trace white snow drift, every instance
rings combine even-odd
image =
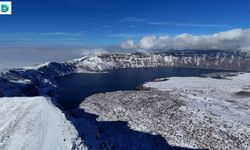
[[[11,98],[0,98],[0,150],[19,150],[23,149],[28,150],[58,150],[81,149],[85,149],[82,145],[81,141],[78,137],[78,133],[71,123],[66,119],[64,114],[50,102],[50,100],[43,97],[15,97]]]
[[[204,126],[212,126],[217,129],[227,133],[235,136],[237,140],[241,141],[241,145],[249,150],[250,123],[250,109],[250,73],[240,74],[240,75],[223,79],[202,78],[196,77],[172,77],[165,81],[155,82],[150,82],[143,85],[146,87],[151,88],[162,91],[167,91],[171,93],[179,95],[182,100],[186,102],[186,106],[182,108],[186,113],[191,112],[196,115],[194,122],[197,124],[201,123]],[[246,140],[242,140],[241,134],[249,138]],[[204,123],[205,119],[203,118],[211,118],[207,121],[211,123]]]
[[[172,77],[168,79],[170,80],[158,82],[149,82],[143,86],[156,89],[163,91],[167,91],[175,93],[182,95],[183,99],[188,102],[188,104],[192,106],[191,108],[200,109],[205,111],[212,112],[217,115],[219,115],[226,120],[234,121],[238,121],[250,125],[250,120],[249,118],[250,114],[250,73],[241,74],[233,77],[229,77],[226,79],[201,78],[197,77]]]
[[[107,128],[104,128],[105,133],[100,133],[101,138],[108,139],[113,137],[115,139],[122,139],[122,144],[116,147],[123,146],[127,149],[144,149],[135,147],[147,144],[150,140],[146,141],[140,140],[134,142],[129,138],[132,134],[128,131],[137,131],[154,135],[160,135],[166,140],[167,148],[163,147],[150,147],[158,144],[149,145],[146,149],[175,149],[170,146],[193,148],[217,150],[219,149],[232,150],[249,150],[250,140],[250,109],[250,74],[246,73],[238,76],[225,79],[199,78],[197,77],[173,77],[166,81],[159,80],[148,83],[144,86],[154,89],[139,91],[120,91],[94,95],[89,97],[82,102],[80,106],[84,111],[98,116],[97,121],[106,122],[124,121],[128,123],[128,127],[132,130],[118,131],[122,133],[117,135]],[[115,144],[112,140],[108,140],[110,145]],[[123,145],[123,143],[129,144],[131,145]],[[135,135],[136,139],[140,137]]]

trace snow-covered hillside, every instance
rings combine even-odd
[[[150,82],[144,85],[145,87],[150,88],[157,89],[161,91],[166,91],[173,94],[178,95],[180,99],[184,101],[186,106],[181,108],[183,110],[188,113],[194,114],[192,121],[195,125],[200,124],[207,128],[213,127],[213,130],[220,131],[226,133],[232,137],[232,141],[230,143],[234,144],[234,148],[227,147],[233,149],[250,149],[250,117],[250,74],[246,73],[237,76],[229,77],[222,79],[203,78],[193,77],[184,77],[186,78],[172,77],[168,80],[159,82]],[[214,135],[210,135],[215,139],[219,137]]]
[[[224,51],[213,51],[215,52],[206,51],[200,52],[192,51],[190,52],[188,51],[181,53],[177,51],[176,52],[172,52],[149,54],[138,53],[130,54],[111,54],[95,55],[87,56],[82,58],[67,62],[68,63],[75,67],[77,72],[101,71],[108,69],[131,68],[159,67],[189,67],[210,68],[214,68],[235,70],[242,71],[249,71],[250,69],[249,65],[250,59],[245,53],[230,52]]]
[[[42,97],[15,97],[11,98],[0,98],[0,149],[3,150],[61,150],[80,149],[84,149],[83,144],[80,138],[78,138],[78,134],[76,130],[72,124],[68,121],[63,113],[51,103],[49,99]]]
[[[150,88],[150,91],[124,91],[93,95],[81,103],[80,107],[85,111],[99,116],[97,119],[98,122],[108,122],[123,121],[128,122],[128,126],[131,130],[120,131],[123,135],[115,135],[114,137],[110,135],[111,131],[107,127],[99,125],[106,131],[103,133],[99,133],[101,138],[103,138],[110,142],[109,144],[115,147],[121,146],[127,148],[125,144],[117,145],[114,139],[122,138],[124,143],[128,143],[132,145],[140,146],[147,142],[147,140],[141,141],[141,143],[134,143],[126,136],[133,134],[132,130],[138,132],[149,133],[153,135],[160,135],[166,140],[165,147],[175,146],[193,148],[202,148],[214,150],[221,149],[229,150],[234,149],[249,150],[250,140],[250,109],[250,74],[246,73],[233,77],[228,77],[228,79],[218,79],[191,77],[186,78],[174,77],[166,81],[149,82],[143,86]],[[148,149],[153,148],[149,146]],[[164,149],[164,147],[157,149]]]
[[[155,82],[150,82],[145,84],[144,87],[156,89],[163,91],[167,91],[171,93],[176,93],[180,94],[183,100],[187,101],[188,105],[190,105],[190,108],[201,109],[201,112],[206,111],[210,113],[212,112],[220,116],[225,119],[226,118],[234,122],[238,122],[237,121],[250,125],[250,109],[249,111],[250,105],[250,73],[243,74],[239,74],[238,76],[228,77],[224,79],[203,78],[195,77],[172,77],[165,81]]]

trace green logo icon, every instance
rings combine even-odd
[[[9,6],[6,4],[2,4],[1,7],[1,12],[8,12],[9,10]]]

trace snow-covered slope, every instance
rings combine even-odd
[[[244,73],[246,74],[241,74],[237,76],[229,77],[222,79],[205,78],[193,77],[186,77],[182,78],[178,77],[172,77],[168,79],[170,80],[158,82],[150,82],[145,84],[144,87],[156,89],[163,91],[167,91],[171,93],[176,93],[180,94],[183,99],[187,101],[191,108],[202,109],[201,110],[215,113],[223,118],[227,118],[232,121],[239,121],[245,124],[250,124],[250,118],[247,116],[250,116],[250,73]]]
[[[124,121],[128,122],[128,127],[133,130],[139,132],[149,133],[162,136],[166,140],[165,147],[174,146],[196,148],[202,148],[214,150],[221,149],[229,150],[234,149],[249,150],[250,140],[250,89],[250,74],[246,73],[233,77],[228,77],[228,79],[217,79],[190,77],[186,78],[174,77],[166,81],[151,82],[144,85],[152,90],[147,91],[128,91],[114,92],[94,95],[86,99],[80,106],[84,111],[100,116],[96,119],[100,122],[107,122]],[[113,139],[123,138],[124,143],[134,145],[143,145],[144,141],[140,143],[133,143],[126,135],[132,134],[127,130],[123,132],[121,136],[111,137],[108,128],[102,127],[107,132],[99,133],[101,137],[118,147],[121,146],[126,147],[126,145],[116,145]]]
[[[75,68],[72,66],[66,63],[62,63],[50,62],[52,63],[47,63],[35,66],[25,67],[24,68],[12,69],[3,73],[0,74],[0,85],[1,83],[0,91],[0,95],[1,97],[8,96],[32,96],[43,95],[54,96],[54,91],[56,88],[56,84],[54,80],[55,77],[62,76],[73,73],[75,72]]]
[[[61,150],[80,149],[84,149],[83,144],[79,138],[76,130],[72,124],[68,121],[63,113],[50,102],[50,100],[43,97],[15,97],[11,98],[0,98],[0,149],[3,150]]]
[[[241,53],[235,53],[224,51],[205,52],[197,52],[195,51],[191,53],[189,51],[181,53],[177,51],[178,52],[172,52],[149,54],[138,53],[130,54],[114,54],[92,55],[81,58],[66,63],[70,64],[75,67],[77,72],[98,71],[102,71],[108,69],[131,68],[157,67],[189,67],[210,68],[228,69],[235,70],[246,71],[250,71],[249,62],[250,64],[250,59],[247,54]]]
[[[188,112],[195,114],[193,120],[194,124],[202,124],[203,126],[208,128],[211,127],[215,130],[219,131],[224,132],[233,137],[235,139],[231,142],[235,144],[235,149],[250,149],[250,117],[250,74],[246,73],[237,76],[229,77],[225,79],[200,78],[196,77],[188,77],[184,78],[174,77],[168,78],[170,79],[166,81],[156,82],[150,82],[144,85],[145,87],[150,88],[156,89],[179,95],[180,99],[186,103],[186,106],[181,109],[185,110],[188,114]]]

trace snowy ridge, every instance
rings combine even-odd
[[[62,112],[52,104],[51,104],[50,100],[43,97],[15,97],[11,98],[0,98],[0,107],[1,105],[0,114],[1,119],[0,122],[0,149],[3,150],[18,150],[16,149],[35,150],[41,149],[48,150],[63,150],[76,149],[76,147],[80,149],[84,149],[83,144],[79,138],[78,140],[78,133],[72,125],[66,118]]]
[[[35,66],[25,67],[17,69],[12,69],[1,74],[0,79],[0,84],[2,85],[0,88],[0,96],[31,96],[46,95],[54,97],[53,96],[53,92],[56,88],[56,84],[54,80],[55,77],[62,76],[76,72],[74,67],[69,65],[70,64],[63,63],[49,62],[51,63],[47,63],[37,66]]]
[[[249,65],[250,59],[247,54],[241,53],[217,52],[208,53],[198,53],[194,52],[190,54],[191,53],[165,53],[145,54],[141,53],[129,54],[111,54],[93,55],[80,59],[67,62],[76,67],[77,72],[96,71],[102,71],[108,69],[131,68],[159,67],[189,67],[210,68],[214,68],[234,70],[245,71],[249,71],[250,69]]]

